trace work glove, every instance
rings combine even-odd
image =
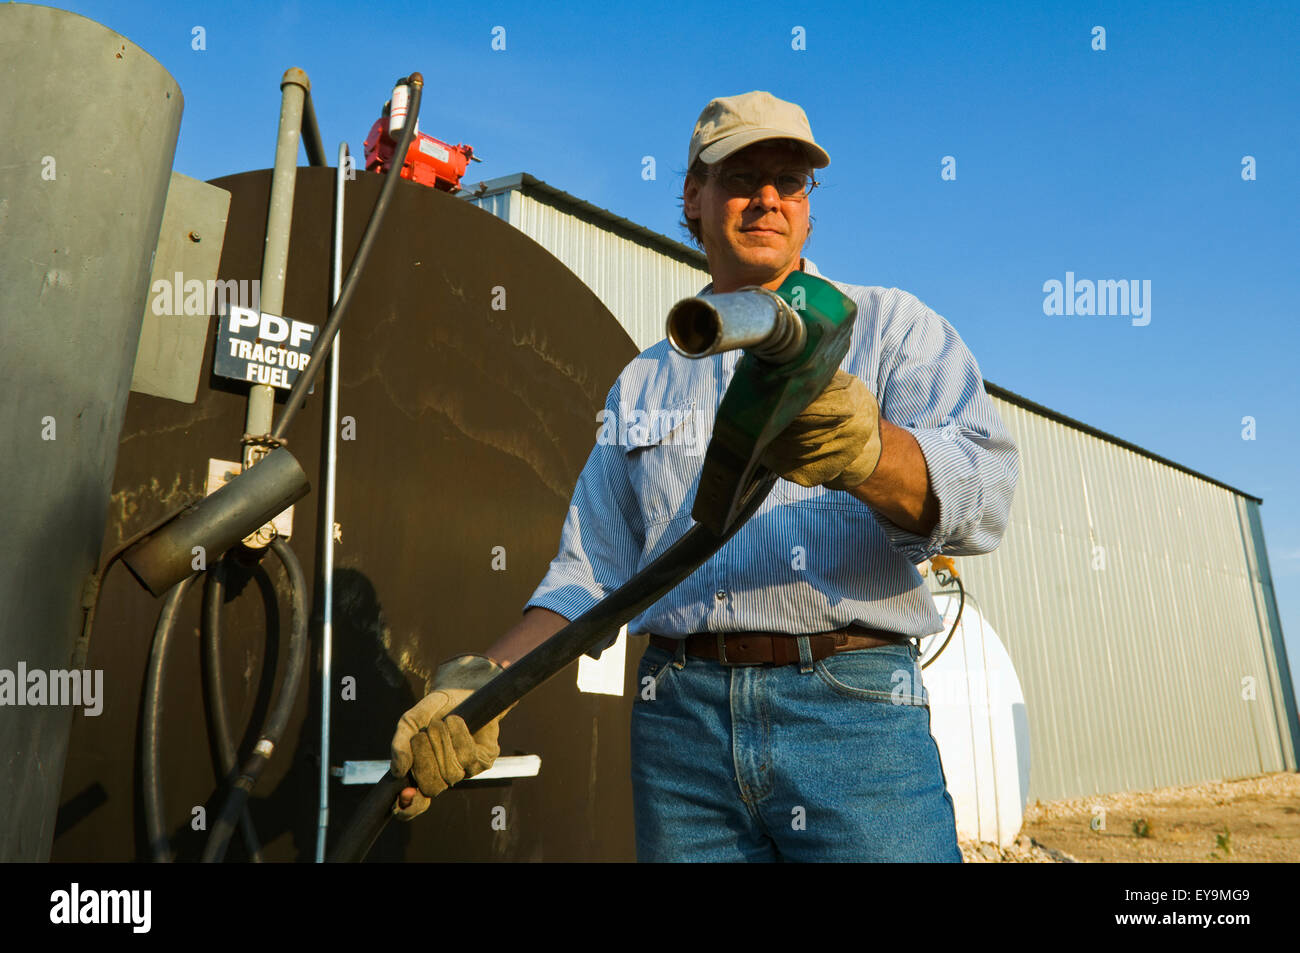
[[[877,401],[861,379],[839,369],[824,391],[769,444],[761,458],[764,465],[786,479],[806,487],[821,485],[838,490],[853,490],[867,480],[874,471],[881,457],[880,413]]]
[[[436,669],[430,692],[400,719],[391,744],[391,772],[400,778],[411,772],[419,789],[407,809],[394,805],[393,814],[401,820],[408,821],[428,810],[431,799],[462,780],[487,770],[500,754],[498,736],[500,720],[514,705],[471,736],[462,717],[447,714],[503,670],[501,666],[484,656],[468,654],[449,659]]]

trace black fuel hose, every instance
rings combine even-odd
[[[157,621],[146,679],[142,719],[141,742],[142,774],[146,828],[152,857],[155,862],[169,862],[173,859],[165,823],[160,762],[160,732],[163,709],[162,692],[166,674],[167,650],[182,600],[194,577],[189,577],[179,582],[167,593]]]
[[[473,734],[540,684],[561,671],[577,657],[616,634],[621,627],[665,595],[721,548],[760,507],[778,478],[772,472],[760,467],[748,486],[743,507],[721,537],[698,522],[651,563],[593,607],[474,692],[450,713],[461,717]],[[358,862],[363,859],[391,817],[395,801],[404,787],[415,786],[409,777],[395,777],[391,771],[372,787],[340,836],[327,861],[332,862]]]
[[[310,354],[307,366],[299,375],[287,398],[283,410],[270,435],[276,440],[282,440],[291,422],[301,408],[308,392],[325,364],[324,357],[331,346],[343,317],[356,289],[358,275],[363,271],[394,193],[413,137],[422,99],[423,77],[418,71],[409,76],[406,84],[410,90],[409,109],[395,155],[394,168],[389,170],[343,282],[338,296]]]
[[[237,764],[237,749],[232,737],[225,702],[221,657],[221,609],[223,597],[223,571],[225,563],[224,559],[211,566],[206,576],[203,604],[204,642],[204,670],[209,722],[212,727],[223,785],[232,781]],[[246,849],[252,862],[261,863],[260,845],[248,806],[244,804],[239,823]]]
[[[202,857],[203,863],[218,862],[224,859],[231,837],[251,793],[285,730],[297,698],[308,650],[307,586],[299,561],[286,542],[277,536],[271,543],[271,548],[282,563],[289,578],[292,616],[287,672],[275,703],[253,753],[245,763],[239,776],[234,779],[220,814],[213,826]]]

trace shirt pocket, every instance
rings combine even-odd
[[[647,416],[629,423],[624,450],[629,480],[640,504],[646,527],[689,517],[708,439],[708,433],[702,429],[695,413],[695,400],[678,401],[661,409],[641,412]]]

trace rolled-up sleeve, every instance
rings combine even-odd
[[[872,509],[892,546],[916,564],[937,554],[974,555],[995,551],[1006,529],[1019,473],[1019,452],[986,391],[976,361],[951,324],[909,294],[907,304],[899,309],[898,343],[882,352],[882,416],[913,434],[927,463],[930,484],[939,503],[939,518],[928,538],[904,529]]]
[[[524,609],[542,606],[571,621],[586,612],[630,578],[637,569],[644,542],[644,528],[638,501],[628,476],[624,448],[616,443],[602,443],[598,438],[577,481],[562,531],[558,552]],[[605,410],[617,419],[621,389],[617,380],[608,395]],[[588,652],[594,659],[613,642],[613,638]]]

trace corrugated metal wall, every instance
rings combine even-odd
[[[1002,638],[1015,664],[1026,697],[1033,750],[1029,798],[1045,800],[1295,769],[1300,731],[1256,501],[1005,398],[993,399],[1021,450],[1021,475],[1010,527],[996,553],[958,560],[969,595]],[[473,201],[519,228],[565,263],[606,303],[641,349],[663,338],[663,318],[676,299],[696,294],[710,276],[641,240],[626,237],[595,216],[510,189]]]
[[[966,586],[1008,647],[1026,696],[1033,748],[1030,798],[1049,799],[1171,785],[1296,769],[1296,716],[1256,501],[1007,400],[993,400],[1021,450],[1021,477],[1008,531],[996,553],[958,560]]]

